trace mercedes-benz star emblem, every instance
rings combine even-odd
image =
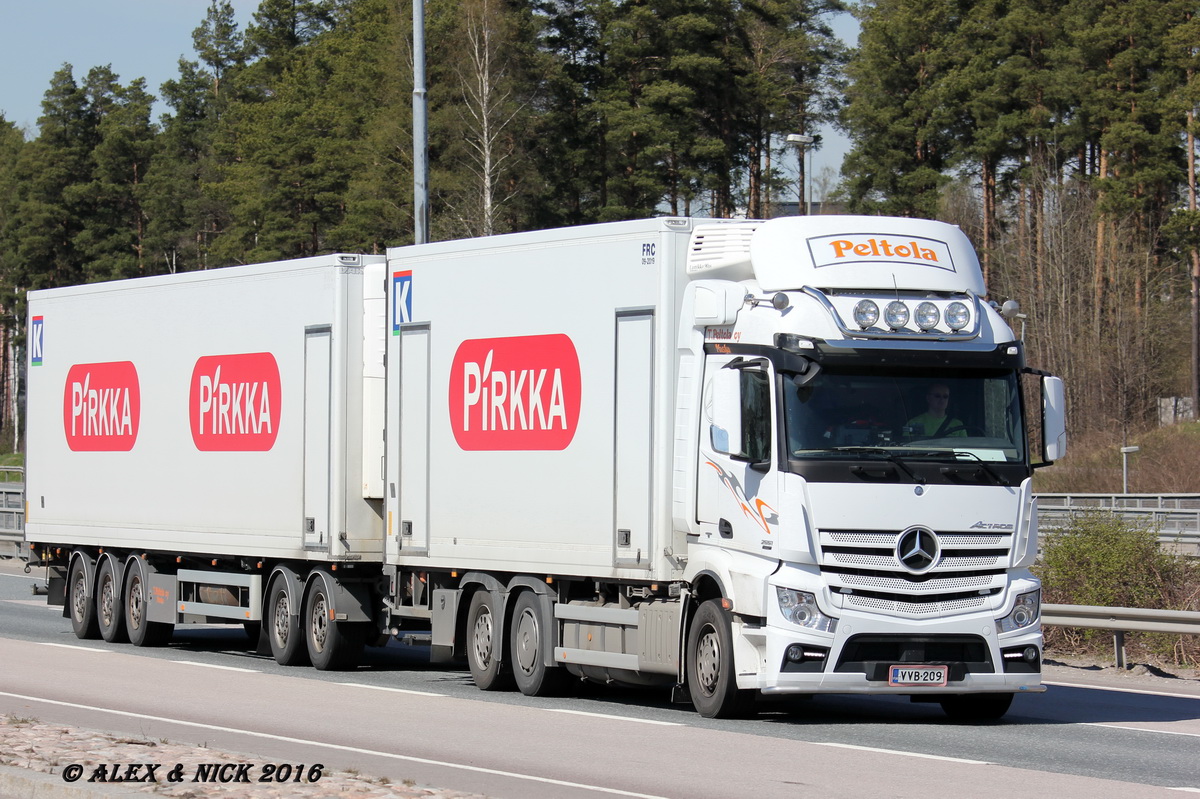
[[[895,553],[898,560],[909,572],[916,574],[921,574],[928,571],[936,565],[940,558],[940,543],[933,531],[923,527],[913,527],[904,531],[897,541]]]

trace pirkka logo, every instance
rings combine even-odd
[[[140,421],[140,388],[137,372],[133,362],[117,362],[73,365],[68,372],[64,390],[63,411],[65,437],[71,451],[130,451],[136,442]]]
[[[195,364],[190,384],[189,411],[192,437],[197,449],[203,451],[267,451],[273,447],[278,433],[281,413],[281,384],[278,366],[273,354],[265,353],[233,354],[201,357]]]
[[[459,446],[465,450],[563,450],[570,444],[577,429],[581,397],[581,377],[578,356],[571,339],[562,334],[473,340],[464,341],[458,348],[452,362],[449,389],[449,412],[452,430]]]

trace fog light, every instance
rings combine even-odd
[[[862,328],[866,329],[876,324],[879,318],[879,310],[877,304],[870,300],[861,300],[855,305],[853,313],[855,322]]]
[[[891,329],[899,329],[905,327],[908,323],[910,316],[910,312],[908,306],[904,303],[900,301],[894,301],[889,303],[885,310],[885,320]]]
[[[930,330],[936,327],[940,320],[940,312],[938,308],[933,302],[921,302],[917,307],[915,320],[918,327],[923,330]]]
[[[802,662],[804,659],[804,654],[803,647],[798,644],[792,644],[787,647],[786,656],[789,661],[796,662]]]
[[[957,331],[966,327],[970,319],[970,314],[966,305],[961,302],[956,301],[947,306],[946,312],[946,320],[947,324],[952,330]]]
[[[1023,655],[1025,661],[1032,664],[1038,662],[1039,656],[1040,656],[1037,647],[1031,645],[1025,648]]]

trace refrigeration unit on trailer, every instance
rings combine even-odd
[[[464,657],[479,687],[548,694],[569,678],[663,685],[710,717],[739,713],[756,696],[856,693],[906,694],[958,716],[998,717],[1016,693],[1040,691],[1039,582],[1027,571],[1037,551],[1031,468],[1061,456],[1065,446],[1062,382],[1024,367],[1023,347],[986,295],[976,257],[959,229],[931,221],[866,217],[800,217],[767,221],[656,219],[394,248],[383,259],[338,257],[31,293],[30,470],[29,542],[59,581],[56,594],[81,635],[139,623],[140,612],[159,627],[194,620],[263,621],[263,642],[282,663],[310,657],[322,669],[352,664],[361,646],[395,636],[429,644],[434,660]],[[1029,442],[1026,406],[1040,417],[1041,440]]]

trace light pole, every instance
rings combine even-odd
[[[1136,446],[1124,446],[1119,449],[1122,455],[1123,471],[1122,494],[1128,494],[1128,456],[1139,451],[1140,447]]]
[[[798,158],[798,215],[808,215],[809,209],[806,200],[806,181],[805,158],[809,147],[815,140],[813,136],[804,134],[787,134],[786,143],[796,147]]]

